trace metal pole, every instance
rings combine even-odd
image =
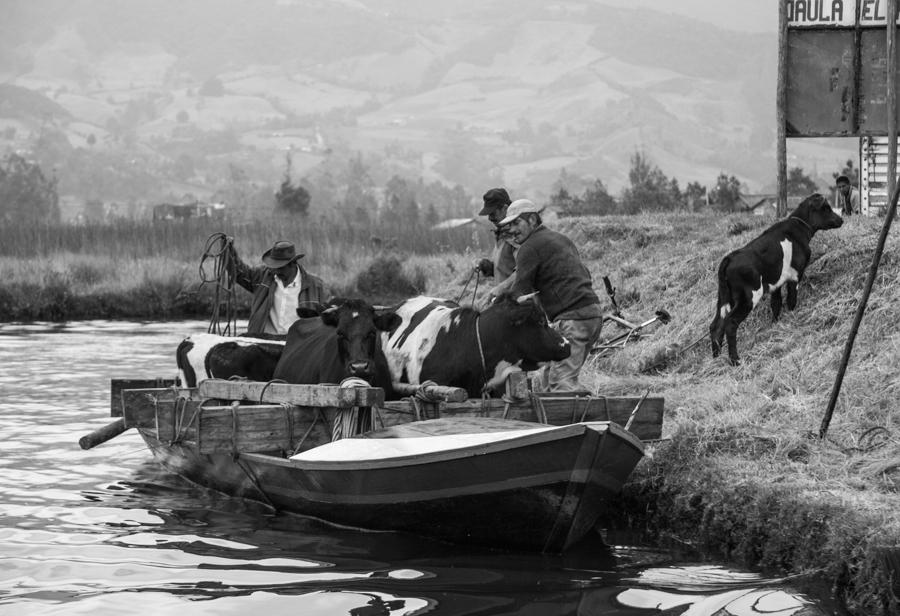
[[[776,100],[777,150],[776,154],[777,196],[777,216],[781,218],[787,215],[787,166],[786,143],[786,119],[787,79],[787,0],[778,0],[779,6],[779,34],[778,71]]]
[[[897,163],[897,112],[896,89],[897,67],[896,41],[897,27],[897,0],[888,0],[887,5],[886,44],[887,72],[886,102],[888,139],[888,152],[887,195],[893,195],[896,183]]]

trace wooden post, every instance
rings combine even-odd
[[[838,371],[830,397],[826,412],[820,425],[819,437],[824,438],[827,433],[853,347],[871,292],[893,219],[895,215],[900,194],[895,182],[895,189],[891,196],[883,225],[869,269],[862,295],[855,314],[851,329],[845,344]],[[889,172],[889,176],[893,176],[894,172]]]
[[[897,163],[897,112],[896,89],[897,63],[896,44],[897,22],[897,0],[888,0],[887,5],[886,42],[887,70],[886,99],[888,140],[887,195],[893,195],[896,183]]]
[[[779,6],[779,34],[778,73],[776,99],[777,151],[777,216],[781,218],[787,215],[787,166],[786,143],[786,119],[787,79],[787,7],[786,0],[778,0]]]

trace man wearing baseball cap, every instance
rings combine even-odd
[[[496,277],[498,282],[494,292],[499,292],[509,279],[515,268],[514,246],[505,232],[498,224],[500,220],[506,216],[507,209],[511,201],[506,188],[492,188],[483,195],[483,207],[478,214],[482,216],[487,216],[489,221],[494,224],[495,246],[490,259],[482,258],[476,262],[476,269],[483,275],[487,277]]]
[[[591,274],[582,261],[575,244],[566,236],[543,226],[541,215],[543,208],[526,199],[520,199],[510,203],[505,217],[498,222],[501,227],[507,227],[517,245],[515,281],[511,291],[517,296],[537,291],[539,300],[549,320],[570,341],[571,353],[567,359],[549,364],[548,381],[550,391],[571,391],[583,389],[578,382],[580,371],[591,348],[598,339],[603,319],[599,298],[593,289]]]
[[[298,319],[297,308],[304,305],[313,306],[325,303],[330,296],[322,280],[318,277],[307,272],[298,262],[305,254],[297,254],[293,243],[286,241],[277,241],[261,258],[263,265],[254,267],[246,265],[239,257],[231,244],[232,257],[236,267],[236,283],[253,294],[247,334],[286,334],[291,324]]]

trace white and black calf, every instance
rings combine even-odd
[[[789,310],[794,310],[797,300],[797,287],[810,260],[810,240],[817,231],[841,227],[843,221],[822,195],[817,193],[805,198],[787,218],[776,223],[743,247],[728,254],[718,267],[718,296],[715,315],[709,329],[713,356],[718,356],[721,351],[723,336],[727,339],[729,359],[732,365],[739,364],[736,341],[736,330],[766,293],[770,294],[773,322],[779,318],[782,305],[781,286],[787,287],[786,303]]]
[[[382,335],[382,344],[393,381],[416,384],[431,380],[441,385],[465,388],[470,397],[480,397],[483,391],[489,391],[502,385],[510,372],[522,369],[534,369],[539,362],[557,361],[570,356],[569,342],[550,326],[544,313],[532,298],[502,297],[481,312],[441,299],[421,296],[407,300],[394,311],[403,321],[396,329]]]
[[[227,337],[206,333],[192,335],[184,339],[179,345],[176,352],[176,360],[182,386],[187,387],[195,387],[199,382],[208,378],[225,378],[240,377],[256,381],[270,381],[285,346],[284,336],[269,338],[239,337]]]

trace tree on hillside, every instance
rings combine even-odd
[[[707,191],[706,187],[695,181],[688,184],[684,192],[684,198],[689,210],[696,211],[705,206],[707,202]]]
[[[644,154],[640,152],[635,152],[631,159],[631,168],[629,172],[630,185],[624,189],[621,200],[621,208],[624,213],[631,214],[643,211],[665,211],[677,209],[680,205],[681,196],[676,182],[670,181],[658,167],[651,164]]]
[[[852,159],[848,159],[841,171],[832,173],[832,177],[836,180],[841,175],[845,175],[849,178],[851,185],[858,187],[860,179],[859,170],[855,167]]]
[[[286,155],[286,169],[284,178],[279,189],[275,194],[276,210],[288,213],[301,215],[305,216],[308,212],[311,199],[310,193],[302,186],[298,184],[294,186],[291,181],[290,173],[292,160],[289,150]]]
[[[611,215],[616,212],[617,204],[615,200],[609,193],[601,179],[596,179],[593,186],[586,188],[581,197],[570,195],[565,188],[560,187],[551,198],[550,205],[562,216],[591,215]]]
[[[56,177],[47,180],[38,164],[27,160],[17,154],[10,154],[0,166],[0,219],[5,223],[45,223],[60,222],[60,211]]]
[[[817,185],[813,179],[805,173],[801,167],[794,167],[788,170],[787,185],[787,194],[793,196],[805,196],[819,191]]]
[[[717,209],[724,212],[733,212],[738,210],[740,203],[740,182],[734,175],[728,176],[725,172],[721,172],[717,179],[716,185],[712,191],[711,198]]]

